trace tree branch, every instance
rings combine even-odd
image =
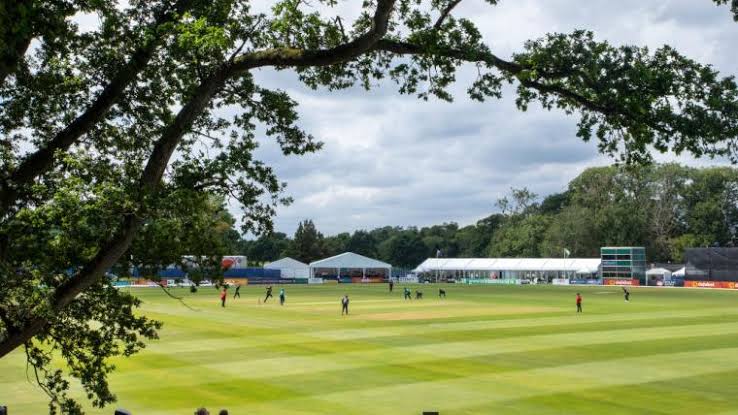
[[[123,93],[126,88],[132,83],[149,62],[161,41],[160,26],[173,21],[182,13],[192,6],[193,0],[179,0],[172,9],[160,12],[151,28],[156,34],[153,38],[137,48],[126,63],[88,108],[65,128],[57,133],[46,145],[28,156],[10,174],[0,189],[0,216],[6,214],[12,205],[17,200],[19,188],[52,168],[54,155],[58,151],[65,151],[102,119],[109,109],[113,106]]]
[[[165,130],[155,146],[139,181],[139,203],[143,204],[145,199],[159,191],[162,176],[177,145],[194,121],[202,112],[227,79],[230,72],[229,66],[225,65],[217,69],[197,89],[190,100],[180,111],[172,123]],[[123,224],[116,234],[99,250],[95,257],[76,274],[63,283],[54,293],[50,301],[51,312],[57,312],[69,304],[83,291],[104,275],[105,271],[115,264],[131,244],[143,222],[143,218],[135,213],[124,216]],[[37,316],[24,323],[18,330],[0,341],[0,358],[4,356],[39,333],[48,322],[44,316]]]
[[[6,55],[0,59],[0,85],[3,85],[7,76],[16,71],[18,66],[30,45],[32,38],[30,34],[26,38],[18,39],[15,43],[15,48],[8,48]]]
[[[524,79],[520,77],[519,82],[524,86],[546,93],[554,94],[571,101],[588,110],[608,116],[619,116],[632,117],[632,114],[626,114],[614,107],[601,104],[573,91],[554,83],[543,83],[536,80]],[[500,58],[488,51],[463,50],[451,49],[433,49],[433,54],[469,62],[482,62],[499,70],[509,75],[518,75],[528,68],[515,62],[507,61]],[[404,55],[421,55],[429,53],[420,46],[406,42],[383,39],[375,45],[374,49]],[[553,73],[545,79],[556,79],[566,76],[578,75],[572,71]],[[663,132],[670,132],[661,125],[649,123],[650,127]]]
[[[179,112],[172,123],[167,127],[155,145],[139,181],[139,203],[143,204],[145,199],[156,193],[161,186],[161,179],[172,155],[181,139],[218,91],[223,87],[229,78],[253,67],[269,65],[313,66],[322,66],[338,63],[352,58],[371,49],[386,33],[388,22],[395,0],[380,0],[373,21],[372,29],[352,42],[327,50],[280,53],[261,52],[245,55],[232,64],[226,63],[214,70],[206,80],[198,87],[189,101]],[[76,274],[60,286],[54,293],[50,301],[51,313],[57,312],[73,301],[75,297],[99,279],[127,250],[143,223],[143,218],[133,213],[125,217],[121,228],[98,252],[95,257]],[[41,331],[47,324],[46,317],[37,316],[22,324],[18,331],[0,340],[0,358],[26,342]]]
[[[500,58],[488,51],[468,50],[446,49],[434,49],[432,53],[434,54],[469,62],[483,62],[495,67],[509,74],[516,75],[527,68],[517,63],[504,60]],[[430,54],[427,50],[420,46],[407,42],[388,39],[382,39],[374,45],[374,50],[383,51],[405,55],[417,55]]]
[[[444,21],[450,13],[462,0],[454,0],[449,3],[449,4],[441,13],[439,17],[436,21],[433,27],[434,30],[438,30],[442,25]]]
[[[17,70],[18,65],[27,51],[33,37],[33,25],[30,21],[27,11],[32,8],[33,1],[28,0],[8,2],[4,7],[4,11],[3,16],[0,16],[0,36],[2,36],[1,44],[3,44],[3,49],[0,53],[0,87],[4,84],[6,78]]]
[[[5,327],[6,332],[10,333],[14,333],[15,327],[13,321],[8,317],[3,306],[1,304],[0,306],[0,322],[2,322]]]
[[[372,48],[387,32],[389,18],[394,6],[395,0],[379,0],[373,19],[372,28],[352,41],[343,44],[330,49],[308,50],[287,47],[270,49],[252,52],[238,57],[232,68],[234,76],[254,68],[269,66],[288,66],[295,67],[318,66],[326,66],[344,62],[358,56]]]

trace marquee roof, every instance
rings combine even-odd
[[[412,272],[447,271],[565,271],[580,272],[588,269],[592,273],[597,272],[601,262],[600,258],[429,258],[415,268]]]
[[[309,264],[310,268],[352,268],[356,269],[379,268],[392,268],[390,264],[364,256],[350,252],[346,252],[335,256],[312,262]]]
[[[290,269],[309,268],[308,264],[299,261],[289,257],[286,257],[264,265],[264,268],[269,269]]]

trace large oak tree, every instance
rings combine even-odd
[[[73,376],[79,378],[96,406],[113,401],[106,382],[109,355],[133,353],[143,345],[138,338],[155,336],[155,323],[132,313],[137,301],[110,288],[102,275],[128,253],[142,228],[167,212],[168,201],[190,191],[231,197],[244,207],[244,230],[268,231],[276,205],[284,202],[283,187],[270,168],[254,158],[257,125],[279,142],[284,154],[301,154],[319,149],[321,144],[299,127],[295,101],[285,91],[268,89],[254,81],[254,70],[293,70],[307,87],[334,90],[358,84],[368,89],[384,78],[397,82],[401,93],[452,101],[447,90],[460,66],[476,66],[479,76],[468,88],[469,96],[480,101],[501,96],[505,83],[516,85],[517,105],[523,111],[532,103],[578,116],[578,137],[597,140],[601,150],[629,161],[647,160],[651,150],[735,158],[738,127],[736,82],[666,46],[654,51],[634,46],[615,47],[585,31],[552,34],[526,43],[510,58],[499,57],[484,41],[473,21],[453,17],[460,0],[365,0],[355,21],[335,13],[339,0],[277,0],[268,13],[254,13],[249,0],[133,0],[121,3],[101,0],[22,0],[0,4],[0,357],[24,345],[30,363],[41,371],[39,380],[52,397],[52,407],[71,413],[80,408],[63,394],[68,386],[62,372],[49,370],[49,351],[62,354]],[[83,13],[98,16],[99,27],[81,29],[73,18]],[[39,252],[20,249],[19,238],[33,238]],[[43,258],[44,250],[62,247],[63,258]],[[29,227],[40,230],[30,235],[20,233]],[[493,8],[498,0],[485,0]]]

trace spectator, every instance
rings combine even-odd
[[[219,415],[228,415],[228,411],[226,409],[222,409],[221,411],[220,409]]]
[[[194,414],[197,415],[210,415],[207,409],[203,407],[196,410]]]

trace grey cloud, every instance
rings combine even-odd
[[[267,86],[286,90],[300,103],[301,127],[325,142],[324,150],[301,157],[284,157],[273,140],[263,140],[256,156],[274,167],[280,178],[288,182],[287,194],[295,199],[294,205],[279,209],[275,221],[277,230],[292,234],[301,219],[312,218],[321,231],[328,234],[387,225],[420,226],[451,221],[469,224],[493,212],[495,200],[507,194],[510,187],[527,187],[542,196],[565,190],[568,182],[586,168],[613,162],[597,152],[596,143],[584,143],[575,136],[577,118],[557,111],[548,112],[536,107],[523,114],[515,108],[513,91],[507,89],[503,100],[475,103],[463,95],[474,74],[473,70],[461,71],[454,89],[456,101],[451,104],[436,101],[422,102],[411,96],[399,96],[392,81],[383,82],[370,92],[355,88],[338,92],[313,91],[300,84],[292,72],[257,71],[257,80]],[[640,1],[521,0],[503,2],[496,8],[481,2],[462,2],[456,14],[476,21],[495,53],[505,57],[521,48],[524,41],[554,31],[568,32],[579,27],[594,30],[598,38],[616,44],[640,44],[654,48],[667,43],[699,61],[709,63],[728,73],[735,70],[738,60],[732,50],[738,31],[726,8],[716,8],[709,0]],[[656,157],[661,161],[677,160],[696,165],[709,165],[726,161],[697,160],[667,154]]]

